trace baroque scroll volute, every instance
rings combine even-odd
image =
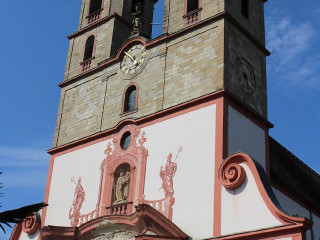
[[[234,190],[240,187],[244,182],[246,178],[246,174],[245,169],[239,164],[245,161],[245,157],[240,154],[235,154],[230,156],[222,163],[222,164],[219,171],[219,176],[221,183],[226,189],[230,190]]]

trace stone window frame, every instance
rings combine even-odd
[[[82,62],[80,64],[82,67],[82,71],[84,71],[90,68],[92,64],[92,61],[95,57],[96,46],[97,38],[97,34],[95,33],[90,33],[86,39],[84,43],[82,53],[83,51],[82,58]],[[89,58],[85,59],[86,46],[87,42],[92,35],[94,37],[94,41],[93,45],[91,58]]]
[[[121,113],[120,115],[123,116],[125,116],[129,114],[134,113],[138,111],[138,103],[139,87],[137,83],[133,82],[131,82],[131,83],[127,85],[123,92],[122,102]],[[126,110],[126,105],[128,101],[128,91],[134,86],[136,90],[135,99],[135,105],[133,110],[129,111]]]
[[[197,9],[190,12],[188,12],[188,1],[191,1],[189,0],[185,0],[184,7],[184,12],[185,14],[183,15],[184,25],[185,27],[193,24],[200,21],[201,19],[202,4],[202,0],[198,0],[198,7]]]
[[[87,7],[88,5],[87,12],[87,17],[86,15],[87,22],[88,24],[92,24],[93,23],[101,18],[101,12],[103,11],[104,1],[105,0],[101,0],[101,4],[100,9],[92,13],[90,13],[90,8],[92,1],[96,1],[94,0],[87,0]]]

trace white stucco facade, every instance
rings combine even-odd
[[[221,217],[222,215],[221,224],[221,231],[222,235],[226,235],[257,230],[262,229],[274,227],[283,225],[272,213],[271,213],[261,195],[257,186],[254,178],[251,171],[245,164],[240,164],[245,170],[247,176],[243,184],[238,188],[234,190],[228,190],[222,187],[222,195]]]
[[[266,154],[265,143],[265,133],[263,129],[262,129],[249,119],[232,107],[230,105],[228,108],[228,151],[229,155],[233,153],[239,152],[243,152],[249,154],[253,159],[257,161],[262,165],[265,170],[266,168],[266,162],[265,158]]]
[[[184,149],[179,155],[176,161],[178,167],[174,179],[174,192],[175,202],[173,206],[173,222],[189,235],[197,239],[212,237],[213,221],[214,175],[215,152],[216,105],[212,105],[144,128],[148,139],[145,145],[149,151],[149,156],[147,166],[145,192],[146,199],[154,200],[163,198],[164,196],[162,189],[160,189],[162,183],[159,175],[160,167],[165,165],[167,156],[170,152],[175,157],[181,145]],[[201,120],[201,124],[194,124],[200,122]]]
[[[100,173],[100,165],[105,156],[104,152],[109,141],[103,141],[68,153],[55,158],[54,163],[50,188],[49,201],[50,208],[47,211],[45,223],[47,225],[70,226],[69,212],[72,205],[75,188],[75,183],[71,181],[73,177],[76,183],[80,176],[81,178],[81,183],[85,192],[85,200],[83,203],[81,210],[81,214],[85,214],[90,212],[96,208],[99,187]]]
[[[161,187],[162,181],[159,175],[161,166],[165,166],[168,154],[172,152],[173,160],[177,165],[177,170],[173,180],[175,202],[173,206],[173,222],[184,231],[197,239],[207,238],[213,235],[213,220],[215,164],[216,113],[216,104],[189,112],[147,125],[141,128],[141,133],[144,132],[146,140],[144,146],[148,151],[146,170],[144,195],[146,200],[158,200],[164,198],[164,193]],[[55,158],[50,186],[49,199],[49,206],[44,225],[63,226],[70,226],[69,212],[73,202],[76,183],[81,176],[81,184],[85,192],[85,198],[81,210],[81,214],[91,213],[96,207],[99,191],[101,162],[106,158],[105,150],[110,142],[112,146],[112,138],[69,152]],[[201,125],[194,123],[201,122]]]

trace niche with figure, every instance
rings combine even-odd
[[[127,163],[123,163],[117,167],[114,173],[114,177],[113,190],[111,201],[112,205],[126,203],[129,201],[130,187],[130,165]]]

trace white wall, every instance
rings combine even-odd
[[[173,207],[173,222],[184,231],[196,239],[212,237],[213,231],[214,180],[215,150],[216,106],[212,105],[154,124],[144,127],[141,131],[145,131],[147,140],[145,146],[149,152],[145,184],[145,196],[147,200],[159,200],[165,197],[161,188],[162,182],[159,174],[161,166],[165,166],[168,154],[173,153],[173,161],[180,146],[184,147],[176,162],[178,166],[177,171],[174,177],[175,203]],[[63,155],[55,158],[49,198],[49,205],[46,217],[45,225],[70,226],[69,211],[72,205],[75,188],[75,184],[70,180],[73,176],[75,181],[82,177],[82,185],[86,193],[86,197],[81,210],[81,214],[86,214],[96,209],[100,177],[100,165],[105,157],[105,150],[110,139]]]
[[[183,149],[176,162],[178,166],[176,174],[174,178],[175,203],[173,207],[173,222],[184,231],[195,239],[206,238],[212,237],[213,231],[213,215],[214,179],[215,149],[216,105],[206,107],[142,129],[146,132],[147,141],[145,145],[149,152],[146,177],[145,194],[147,200],[154,200],[164,198],[163,190],[158,191],[162,184],[159,174],[161,166],[165,166],[168,154],[173,153],[173,160],[181,145]]]
[[[274,217],[272,213],[270,212],[261,195],[257,186],[254,178],[249,168],[245,164],[241,164],[242,167],[244,167],[247,176],[245,181],[242,186],[235,190],[228,190],[222,187],[221,200],[221,234],[225,235],[268,228],[282,225],[282,223]]]
[[[264,130],[259,127],[250,120],[244,116],[236,110],[230,106],[228,108],[228,153],[229,155],[236,152],[243,152],[248,154],[257,161],[265,168],[266,164],[265,163],[265,134]]]
[[[20,236],[19,240],[34,240],[38,239],[39,234],[39,230],[36,230],[38,231],[33,234],[30,234],[30,235],[22,231]]]
[[[100,181],[100,165],[105,157],[104,152],[109,141],[104,141],[60,156],[55,158],[49,198],[49,205],[46,217],[45,225],[64,226],[70,226],[69,211],[72,205],[75,188],[75,184],[70,180],[73,176],[76,183],[79,177],[81,177],[81,183],[84,189],[86,195],[81,210],[81,214],[86,214],[94,210],[96,206]]]

